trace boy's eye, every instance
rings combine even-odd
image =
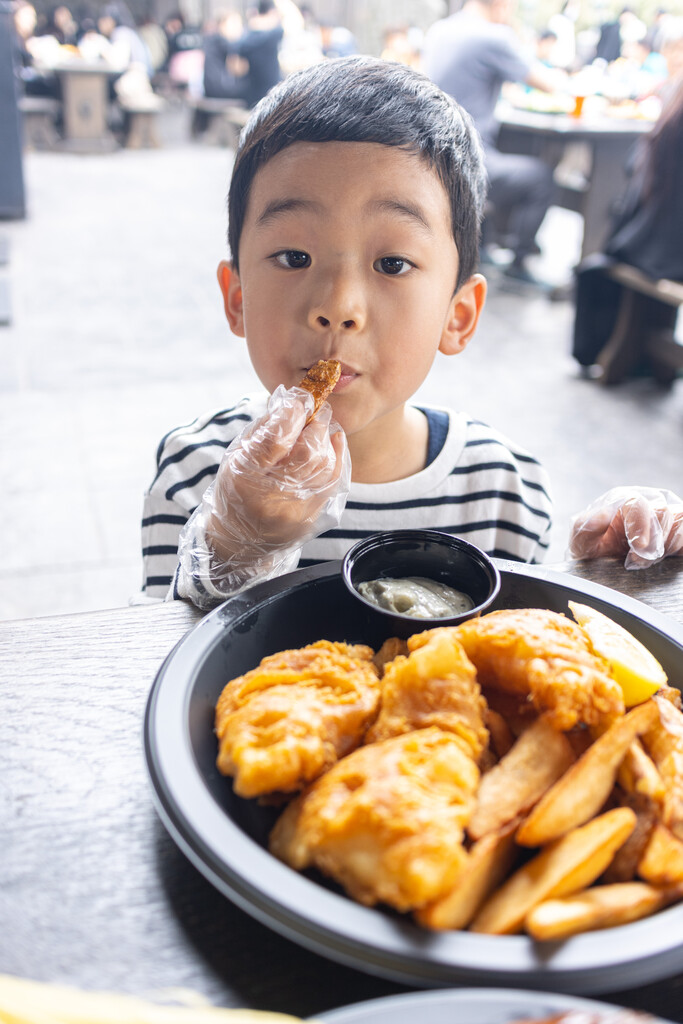
[[[309,266],[311,261],[309,255],[304,252],[296,250],[286,250],[275,254],[273,258],[280,265],[292,269],[300,269]]]
[[[388,256],[380,259],[374,264],[375,269],[384,274],[395,276],[404,274],[412,268],[412,264],[403,258],[392,256]]]

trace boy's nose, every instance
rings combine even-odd
[[[328,284],[321,297],[311,302],[308,317],[308,325],[317,330],[351,331],[360,329],[364,326],[365,314],[361,291],[349,278],[341,276]]]

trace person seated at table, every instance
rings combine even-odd
[[[497,145],[499,126],[494,112],[504,82],[519,82],[549,92],[568,89],[566,74],[559,69],[545,67],[538,61],[530,61],[521,48],[511,23],[514,6],[512,0],[467,0],[460,11],[433,24],[426,33],[423,50],[423,68],[432,80],[460,103],[472,116],[483,140],[489,186],[488,201],[491,209],[483,238],[488,242],[497,223],[505,226],[504,247],[512,249],[515,258],[505,271],[508,276],[533,284],[538,282],[527,264],[528,257],[539,252],[536,236],[554,195],[553,173],[549,165],[537,157],[501,152]]]
[[[41,47],[40,38],[35,35],[37,23],[37,13],[33,4],[20,0],[13,12],[12,65],[14,74],[18,84],[18,91],[21,95],[61,99],[61,91],[58,77],[50,64],[41,59]]]
[[[648,134],[639,140],[631,163],[629,183],[617,206],[609,236],[603,252],[588,257],[577,269],[572,355],[588,375],[598,360],[616,325],[625,287],[609,276],[609,270],[616,263],[628,264],[655,280],[662,278],[683,281],[683,99],[683,69],[672,81],[672,86],[657,123]],[[673,330],[678,312],[676,307],[652,298],[650,310],[660,328]],[[642,363],[637,372],[648,373],[647,363]]]
[[[425,76],[403,64],[362,56],[321,62],[289,76],[259,104],[243,132],[234,165],[227,203],[231,261],[221,261],[217,275],[232,334],[245,338],[252,364],[265,390],[168,433],[157,450],[157,474],[146,495],[143,517],[144,591],[150,597],[186,598],[206,608],[258,581],[278,576],[296,567],[338,558],[362,535],[392,528],[431,527],[462,535],[493,555],[529,562],[541,561],[549,543],[551,504],[547,475],[533,455],[463,410],[424,408],[411,402],[438,353],[458,355],[474,336],[485,299],[486,280],[475,271],[486,182],[482,151],[471,118]],[[294,386],[319,359],[339,359],[342,373],[330,400],[308,425],[312,398]]]
[[[247,90],[247,74],[250,66],[239,54],[239,45],[243,32],[243,24],[241,16],[237,10],[226,10],[218,13],[216,17],[216,31],[205,34],[203,46],[204,58],[203,81],[204,96],[211,98],[227,98],[245,101]]]

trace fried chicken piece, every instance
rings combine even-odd
[[[320,360],[309,369],[303,379],[299,382],[298,387],[308,391],[313,395],[315,406],[313,411],[307,419],[306,424],[310,423],[333,390],[341,375],[341,363],[333,359],[328,360]]]
[[[657,693],[653,698],[659,712],[659,718],[655,725],[642,736],[642,742],[653,761],[664,784],[665,790],[663,800],[663,822],[678,839],[683,840],[683,715],[667,697]]]
[[[410,637],[407,642],[409,656],[398,656],[386,666],[382,682],[382,694],[380,714],[366,736],[365,743],[371,743],[414,730],[434,726],[459,735],[469,746],[476,761],[488,744],[488,732],[482,721],[486,706],[480,692],[475,669],[451,630],[446,627],[428,630]]]
[[[281,815],[270,835],[270,851],[297,871],[313,866],[342,884],[350,896],[367,906],[383,902],[403,912],[421,906],[450,890],[466,853],[460,842],[474,804],[479,772],[466,746],[458,737],[436,728],[415,731],[360,748],[343,759],[295,798]]]
[[[367,727],[376,715],[380,694],[380,683],[372,658],[375,652],[369,647],[322,640],[300,649],[284,651],[264,658],[259,666],[227,684],[217,701],[215,723],[219,746],[217,767],[225,775],[234,776],[234,790],[240,796],[253,797],[275,792],[290,793],[301,789],[361,743]]]
[[[529,696],[537,710],[551,712],[553,727],[566,732],[580,722],[590,725],[604,725],[625,712],[621,688],[610,675],[608,663],[590,650],[590,644],[581,627],[566,616],[549,610],[532,608],[494,611],[451,628],[477,669],[479,682],[484,690],[488,687],[521,696]]]

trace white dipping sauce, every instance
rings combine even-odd
[[[367,600],[382,608],[415,618],[437,618],[448,617],[471,610],[474,606],[474,601],[466,594],[438,581],[420,577],[386,578],[360,583],[357,588],[359,593]]]

